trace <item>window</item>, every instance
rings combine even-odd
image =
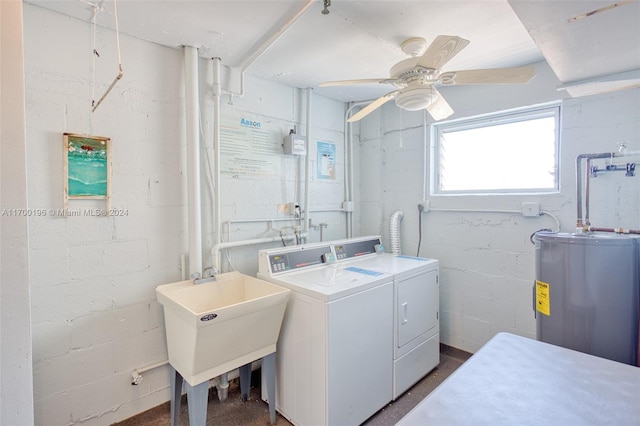
[[[528,109],[506,112],[468,119],[438,123],[432,126],[433,159],[432,194],[517,193],[553,192],[559,189],[558,162],[560,118],[560,104],[555,104]]]

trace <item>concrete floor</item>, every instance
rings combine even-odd
[[[260,399],[259,374],[254,373],[249,401],[243,403],[241,399],[239,385],[237,380],[231,381],[227,400],[221,403],[218,399],[215,389],[210,390],[207,415],[207,426],[219,425],[226,426],[263,426],[270,425],[269,418],[268,405]],[[417,383],[397,400],[390,403],[377,412],[364,423],[365,426],[387,426],[395,424],[399,420],[470,357],[469,353],[441,344],[441,356],[439,366]],[[168,402],[157,407],[115,424],[115,426],[165,426],[170,425],[170,407]],[[189,425],[186,397],[183,397],[180,416],[180,425]],[[291,426],[289,421],[277,413],[276,426]]]

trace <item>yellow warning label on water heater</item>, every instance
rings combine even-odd
[[[536,280],[536,310],[548,316],[550,315],[550,301],[549,284],[541,281]]]

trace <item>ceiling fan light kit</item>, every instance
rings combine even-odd
[[[409,87],[406,89],[401,91],[396,97],[395,102],[397,106],[405,110],[414,111],[424,109],[433,103],[437,99],[437,95],[432,85],[421,85],[414,87]]]
[[[453,114],[453,110],[434,86],[440,85],[517,84],[528,83],[535,75],[535,68],[531,66],[478,70],[467,70],[442,72],[442,67],[469,44],[468,40],[456,36],[440,35],[426,48],[426,40],[417,36],[402,42],[401,48],[410,58],[400,61],[391,68],[389,78],[336,81],[321,83],[319,87],[359,84],[391,84],[397,88],[373,101],[346,121],[358,121],[393,98],[397,106],[403,109],[413,111],[426,109],[436,121],[446,118]]]

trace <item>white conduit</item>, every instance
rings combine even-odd
[[[428,133],[427,114],[426,108],[423,112],[423,174],[422,178],[423,186],[422,196],[422,200],[427,200],[428,189],[427,188],[427,166],[429,143]]]
[[[311,138],[311,103],[312,89],[307,87],[306,112],[306,123],[307,153],[305,157],[305,182],[304,189],[305,193],[304,210],[303,233],[305,236],[305,242],[308,234],[310,215],[310,192],[309,188],[310,184],[310,178],[311,162],[310,158]]]
[[[214,189],[215,197],[213,209],[214,224],[213,228],[214,232],[214,245],[218,244],[222,241],[221,232],[222,234],[221,217],[221,197],[220,182],[221,178],[220,165],[220,118],[221,96],[222,92],[220,72],[221,58],[213,58],[213,97],[214,101],[213,110],[213,139],[214,161]],[[215,273],[221,271],[221,265],[217,262],[212,264]]]
[[[186,118],[187,163],[188,203],[189,262],[189,275],[202,273],[202,247],[201,214],[200,167],[199,136],[199,115],[198,78],[198,49],[191,46],[184,46],[185,70],[185,96]]]

